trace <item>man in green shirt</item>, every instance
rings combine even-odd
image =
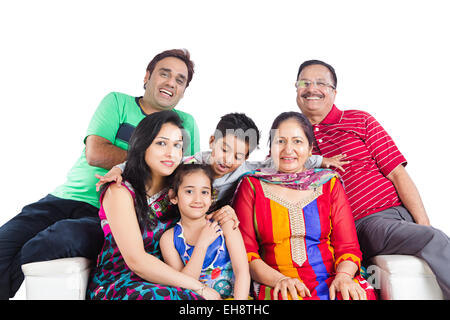
[[[141,97],[134,97],[116,92],[109,93],[100,103],[91,120],[84,141],[85,147],[80,157],[67,175],[67,181],[45,197],[37,202],[24,207],[21,213],[9,221],[0,228],[0,299],[7,299],[14,296],[23,281],[23,274],[20,268],[22,264],[59,258],[79,256],[95,259],[101,248],[104,239],[98,216],[99,195],[95,188],[96,179],[95,174],[103,175],[115,165],[126,160],[129,139],[136,126],[146,115],[163,110],[173,110],[180,116],[190,141],[188,150],[184,151],[186,156],[199,152],[199,131],[194,119],[190,114],[174,109],[182,97],[194,74],[194,65],[187,50],[174,49],[165,51],[155,56],[148,66],[144,80],[145,94]]]

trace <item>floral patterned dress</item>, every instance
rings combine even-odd
[[[225,245],[225,239],[223,235],[220,235],[208,248],[206,253],[199,280],[217,291],[223,299],[233,297],[233,287],[235,281],[230,257]],[[179,221],[174,228],[174,245],[180,256],[185,266],[190,259],[194,250],[194,246],[188,244],[185,239],[182,226]]]
[[[193,300],[203,299],[191,290],[175,287],[166,286],[149,282],[136,275],[126,264],[122,255],[119,250],[112,234],[102,204],[99,211],[102,228],[105,236],[104,245],[98,257],[97,264],[91,273],[86,296],[87,299],[103,300]],[[150,209],[156,216],[156,226],[153,226],[149,223],[141,230],[145,249],[147,253],[161,259],[161,254],[159,246],[159,242],[163,233],[174,225],[176,221],[172,220],[163,222],[160,220],[171,204],[168,197],[166,188],[147,200]],[[135,195],[130,185],[126,182],[122,184],[128,189],[134,199]],[[100,204],[102,201],[103,194],[100,198]]]

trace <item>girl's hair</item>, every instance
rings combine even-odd
[[[302,113],[296,112],[284,112],[279,115],[274,120],[270,131],[269,142],[269,147],[272,147],[273,139],[275,134],[275,130],[278,129],[281,123],[289,119],[293,119],[297,121],[297,122],[302,128],[308,140],[310,147],[313,147],[316,142],[312,126],[309,120]]]
[[[214,173],[210,165],[194,163],[192,164],[182,164],[177,168],[175,172],[171,178],[171,187],[169,188],[173,190],[173,196],[177,196],[179,188],[183,181],[184,177],[190,174],[198,171],[202,171],[208,178],[210,182],[211,196],[212,196],[213,189]],[[178,208],[171,214],[171,217],[176,216],[180,216]]]
[[[123,180],[129,182],[134,190],[135,194],[135,208],[140,227],[150,222],[152,226],[156,225],[155,217],[152,211],[149,210],[147,201],[146,184],[152,178],[150,169],[145,160],[146,151],[160,131],[163,125],[167,123],[171,123],[181,129],[182,133],[184,133],[182,122],[178,115],[173,111],[161,111],[146,116],[138,125],[135,129],[130,139],[126,165],[123,174]],[[183,134],[183,142],[185,140]]]

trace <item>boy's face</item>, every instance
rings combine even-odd
[[[223,137],[217,139],[213,136],[210,137],[210,145],[211,151],[210,164],[215,173],[215,178],[219,178],[234,171],[248,158],[249,148],[248,143],[231,134],[228,134]]]

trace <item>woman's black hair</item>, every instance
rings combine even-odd
[[[293,112],[284,112],[277,116],[273,122],[270,132],[269,139],[269,145],[271,148],[276,128],[277,130],[281,123],[289,119],[295,119],[299,123],[303,130],[308,140],[310,147],[313,147],[316,142],[312,126],[309,120],[301,113],[291,111]]]
[[[210,165],[205,164],[193,163],[189,163],[185,164],[181,164],[174,173],[171,178],[171,182],[170,189],[173,190],[173,197],[177,196],[179,188],[182,183],[185,176],[194,172],[198,171],[202,171],[208,178],[210,182],[211,196],[213,196],[213,183],[215,174],[213,170]],[[179,218],[180,214],[178,208],[174,208],[170,213],[170,218]]]
[[[135,208],[139,224],[141,227],[150,222],[152,227],[156,225],[155,216],[149,209],[147,201],[146,185],[151,179],[151,172],[145,160],[146,149],[151,145],[164,124],[170,123],[178,127],[184,133],[182,122],[176,112],[170,110],[153,113],[145,117],[138,125],[135,129],[129,141],[129,146],[126,165],[123,174],[123,180],[130,183],[135,193]]]

